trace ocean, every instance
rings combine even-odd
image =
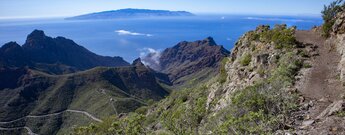
[[[265,16],[237,15],[207,15],[202,16],[173,18],[158,18],[136,19],[100,20],[65,20],[61,18],[47,19],[22,19],[0,20],[0,46],[10,41],[15,41],[20,44],[24,43],[27,35],[31,33],[35,29],[43,30],[46,35],[54,37],[61,36],[74,40],[78,44],[100,55],[111,56],[120,56],[130,62],[135,59],[150,52],[161,51],[176,44],[181,41],[190,41],[201,40],[210,36],[214,38],[218,45],[223,45],[226,49],[231,50],[239,37],[249,30],[254,30],[257,26],[262,24],[274,26],[276,24],[286,24],[289,26],[297,26],[298,29],[306,30],[322,24],[322,17],[317,17]]]

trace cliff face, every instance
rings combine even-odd
[[[344,86],[345,84],[345,44],[345,12],[342,12],[338,14],[335,20],[335,23],[332,28],[332,34],[331,32],[332,37],[331,37],[330,41],[334,42],[334,45],[335,43],[337,49],[341,56],[341,59],[339,64],[339,68],[341,71],[340,78],[342,79]]]

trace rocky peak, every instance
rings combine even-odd
[[[209,37],[205,38],[205,39],[201,41],[201,45],[206,45],[213,46],[217,45],[213,38],[212,37]]]
[[[18,66],[22,66],[26,63],[28,63],[29,62],[25,62],[27,58],[22,47],[15,42],[11,42],[7,43],[0,48],[0,65],[5,67],[9,67],[14,65]]]
[[[14,50],[21,50],[22,49],[20,45],[15,42],[9,42],[5,44],[1,47],[1,52],[6,52]]]
[[[34,30],[33,32],[28,35],[25,43],[23,46],[25,48],[29,47],[30,49],[30,47],[39,48],[43,48],[47,43],[47,39],[50,38],[51,40],[51,38],[46,36],[44,32],[41,30]]]
[[[178,79],[188,75],[191,75],[207,68],[218,68],[220,62],[223,58],[228,56],[230,52],[225,49],[220,45],[217,45],[212,37],[208,37],[205,39],[192,42],[183,41],[174,46],[175,47],[165,49],[161,54],[159,60],[160,73],[161,72],[168,74],[172,81],[178,80]]]
[[[134,60],[132,64],[132,65],[137,67],[146,66],[142,63],[141,58],[138,58]]]
[[[38,29],[35,30],[27,36],[27,39],[41,39],[47,36],[45,35],[44,31],[40,30],[36,30]]]
[[[51,70],[50,66],[55,64],[59,64],[63,65],[67,67],[72,67],[73,69],[84,70],[99,66],[107,66],[111,67],[116,66],[128,66],[129,64],[120,57],[115,57],[101,56],[96,54],[77,44],[72,40],[63,37],[59,37],[53,38],[45,35],[43,31],[39,30],[35,30],[27,36],[26,43],[22,46],[21,46],[14,42],[7,43],[0,49],[2,61],[8,66],[21,66],[29,64],[33,66],[38,65],[41,67],[47,68],[48,72],[53,71],[51,72],[59,74],[62,72],[54,72],[57,70]]]

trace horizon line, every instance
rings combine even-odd
[[[321,14],[269,14],[251,13],[218,13],[204,12],[201,12],[197,13],[192,13],[197,16],[200,15],[200,16],[209,15],[215,15],[213,16],[220,15],[218,16],[225,15],[234,15],[251,16],[251,15],[258,16],[280,16],[285,17],[283,16],[300,17],[310,17],[321,18]],[[9,16],[1,17],[0,15],[0,20],[8,20],[25,19],[58,19],[72,17],[82,15],[86,15],[84,14],[81,14],[77,15],[62,15],[44,16]],[[94,12],[92,13],[96,13],[98,12]],[[88,14],[90,13],[85,13]]]

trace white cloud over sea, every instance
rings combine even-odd
[[[154,35],[150,34],[142,33],[127,31],[128,30],[116,30],[115,32],[119,34],[117,35],[124,35],[139,36],[144,36],[151,37]]]
[[[292,22],[310,22],[309,20],[297,19],[292,19],[278,18],[273,18],[259,17],[246,17],[246,19],[250,20],[254,20],[269,21],[277,21]]]

